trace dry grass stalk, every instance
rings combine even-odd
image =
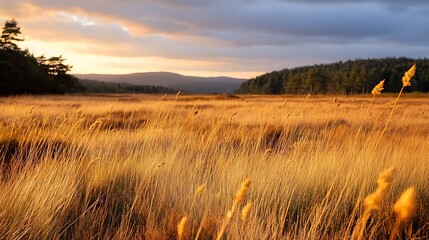
[[[267,148],[269,149],[265,150],[264,155],[264,157],[270,154],[270,152],[271,154],[273,150],[271,148]]]
[[[377,122],[368,125],[368,136],[363,143],[352,141],[360,123],[358,117],[364,114],[370,99],[362,96],[359,103],[351,103],[352,97],[340,97],[344,108],[350,107],[349,114],[343,114],[343,109],[336,109],[332,102],[333,97],[318,96],[317,101],[305,102],[302,95],[288,102],[288,109],[278,110],[285,98],[245,96],[240,100],[218,100],[210,96],[187,97],[187,101],[161,102],[159,95],[126,95],[118,97],[76,96],[27,96],[0,99],[0,158],[12,162],[8,166],[4,165],[0,191],[0,232],[3,239],[56,239],[60,238],[75,239],[99,238],[104,239],[172,239],[179,237],[177,226],[184,213],[210,212],[204,216],[199,216],[195,227],[190,228],[191,215],[186,214],[188,218],[182,238],[198,235],[200,239],[215,239],[226,216],[219,216],[219,209],[231,210],[236,191],[229,195],[231,189],[240,188],[241,180],[235,188],[231,180],[249,173],[256,179],[264,180],[257,185],[258,219],[252,211],[244,224],[240,218],[248,196],[242,200],[235,210],[224,234],[233,239],[348,239],[356,224],[356,217],[362,216],[367,185],[375,185],[367,174],[387,162],[398,167],[398,185],[411,184],[425,186],[429,169],[426,159],[429,139],[426,114],[429,110],[429,99],[424,97],[406,99],[407,110],[397,121],[390,135],[378,147]],[[98,119],[108,116],[101,124],[105,127],[115,116],[111,109],[112,102],[122,113],[139,112],[148,120],[144,127],[130,131],[125,128],[110,129],[92,125],[93,131],[88,132],[89,127]],[[266,149],[254,147],[264,126],[276,123],[281,121],[285,130],[284,141],[270,157],[270,162],[260,158]],[[391,231],[396,218],[388,219],[389,214],[372,210],[363,237],[370,239],[386,239],[386,233]],[[404,219],[397,235],[423,239],[427,236],[427,212],[421,211],[413,215],[412,228]],[[213,197],[207,196],[208,185],[198,196],[198,206],[189,203],[199,185],[186,192],[196,179],[213,180]],[[190,107],[198,103],[206,113],[189,122]],[[385,114],[385,106],[375,101],[371,111],[374,117]],[[348,124],[321,127],[326,121],[342,119]],[[429,200],[428,191],[420,191],[419,199],[423,204]],[[137,115],[125,114],[130,118],[117,120],[125,123],[138,121]],[[331,184],[334,175],[336,179],[329,197],[324,198],[326,187]],[[39,161],[20,168],[15,161],[27,161]],[[392,195],[399,196],[401,191],[396,188],[387,187]],[[59,152],[56,138],[69,150]],[[211,160],[202,165],[197,160],[204,157]],[[293,118],[298,108],[303,108],[299,118]],[[81,105],[75,108],[63,107],[77,102]],[[157,164],[165,160],[164,168],[156,169]],[[384,209],[387,192],[379,205]],[[31,105],[36,106],[31,115],[27,112]],[[358,108],[364,100],[366,104],[364,108]],[[231,119],[232,113],[238,113],[238,117]],[[214,198],[220,188],[222,194]],[[291,189],[300,189],[292,194]],[[175,211],[172,206],[181,210]]]
[[[205,211],[205,212],[200,223],[200,225],[197,232],[195,239],[196,240],[198,240],[202,230],[204,224],[208,215],[208,211]]]
[[[205,184],[200,185],[195,192],[195,196],[197,196],[204,191],[207,185],[207,183],[203,183]]]
[[[378,83],[373,89],[371,92],[373,96],[372,97],[369,104],[366,112],[364,116],[364,118],[356,134],[356,138],[358,136],[361,131],[362,127],[366,120],[372,104],[375,97],[377,95],[381,94],[381,91],[384,90],[384,84],[385,80],[384,79]]]
[[[240,188],[236,194],[233,203],[232,208],[228,211],[225,219],[218,234],[216,239],[219,240],[221,239],[224,232],[237,207],[237,206],[244,198],[247,192],[251,182],[250,178],[246,178],[244,182],[242,183]]]
[[[383,198],[395,175],[396,170],[394,167],[390,167],[382,172],[379,176],[377,180],[377,184],[378,186],[375,192],[365,197],[364,201],[364,205],[365,209],[363,215],[359,219],[355,228],[352,235],[352,239],[363,239],[363,237],[367,222],[371,214],[371,210],[380,210],[381,206],[381,202]]]
[[[411,80],[414,75],[415,75],[416,69],[416,64],[414,64],[404,75],[402,79],[403,86],[402,87],[392,107],[389,117],[381,134],[380,140],[384,134],[387,129],[387,128],[391,121],[393,114],[393,112],[398,108],[396,107],[400,97],[402,94],[405,87],[411,86]]]
[[[288,100],[285,100],[282,106],[285,107],[288,102]]]

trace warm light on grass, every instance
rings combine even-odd
[[[359,239],[384,239],[389,238],[424,239],[429,233],[429,191],[427,186],[429,129],[428,125],[429,99],[424,95],[404,95],[385,136],[380,134],[392,109],[385,104],[395,100],[379,88],[366,118],[367,107],[373,95],[347,96],[273,96],[181,95],[176,99],[174,95],[165,97],[161,95],[69,96],[24,96],[0,98],[0,232],[3,239],[182,239]],[[401,194],[409,185],[413,187]],[[361,126],[361,133],[356,137]]]

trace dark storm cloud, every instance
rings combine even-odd
[[[334,0],[324,1],[311,0],[301,1],[261,1],[242,1],[238,0],[222,1],[206,1],[190,0],[180,1],[166,0],[158,1],[148,0],[140,1],[130,0],[124,1],[101,0],[97,1],[35,1],[31,3],[47,8],[54,8],[68,10],[80,9],[89,16],[105,16],[120,23],[122,18],[136,25],[140,25],[150,28],[153,32],[169,35],[190,35],[213,38],[236,44],[241,41],[237,38],[240,33],[244,42],[252,42],[245,36],[256,33],[265,35],[265,44],[275,43],[280,35],[290,38],[295,36],[301,38],[296,41],[312,41],[312,38],[325,39],[330,38],[335,42],[343,42],[347,39],[357,40],[371,37],[376,38],[383,37],[394,41],[394,36],[399,36],[406,31],[408,26],[413,26],[416,32],[424,31],[429,22],[426,16],[427,11],[423,11],[421,6],[413,8],[412,3],[420,3],[426,6],[425,1],[412,0],[405,3],[400,1],[341,1],[336,4]],[[404,7],[405,11],[394,13],[388,8],[401,3]],[[419,39],[421,34],[411,34],[410,41]],[[191,7],[186,10],[182,10],[187,6]],[[256,44],[262,41],[255,39]],[[306,36],[310,39],[302,39]]]
[[[429,3],[425,0],[374,0],[278,0],[276,1],[287,2],[303,3],[318,4],[329,4],[336,3],[334,4],[353,3],[363,3],[367,2],[374,3],[378,3],[383,4],[387,6],[401,6],[406,7],[410,5],[420,4],[425,5]]]

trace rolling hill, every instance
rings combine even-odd
[[[246,79],[241,79],[226,77],[204,77],[186,76],[174,73],[166,72],[148,72],[146,73],[137,73],[120,75],[92,74],[75,74],[76,77],[80,79],[94,80],[106,82],[123,83],[138,85],[145,85],[160,86],[183,91],[195,93],[230,93],[235,92],[238,88]]]

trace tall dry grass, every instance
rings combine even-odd
[[[389,239],[395,224],[399,225],[394,237],[408,239],[426,238],[429,233],[429,183],[428,179],[429,125],[429,98],[425,95],[403,95],[384,134],[380,134],[384,129],[391,110],[390,102],[396,97],[382,94],[373,99],[361,96],[312,96],[307,98],[303,96],[187,96],[183,94],[179,97],[142,95],[92,96],[9,97],[0,99],[0,149],[1,154],[0,211],[0,239],[177,239],[213,239],[217,237],[237,191],[245,178],[251,177],[251,186],[242,200],[236,203],[237,214],[231,215],[222,237],[226,239],[347,239],[352,237],[365,210],[364,198],[377,190],[377,178],[381,172],[391,166],[395,167],[396,174],[378,203],[376,212],[372,210],[362,231],[361,239]],[[397,223],[397,211],[392,208],[402,192],[410,186],[415,188],[415,206],[413,214]],[[241,211],[250,201],[252,205],[246,211],[245,222],[241,218]]]

